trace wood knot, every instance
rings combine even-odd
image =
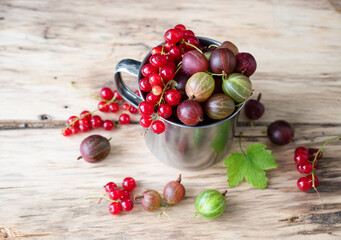
[[[40,120],[51,120],[52,118],[53,117],[47,114],[41,114],[43,115],[39,115]]]

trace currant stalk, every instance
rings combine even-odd
[[[315,176],[314,171],[315,173],[315,167],[314,167],[317,160],[318,155],[319,155],[321,151],[322,153],[323,148],[331,141],[335,140],[339,140],[341,137],[335,137],[331,138],[326,141],[325,142],[319,149],[315,155],[314,159],[312,163],[313,169],[311,173],[312,177],[312,186],[315,190],[316,192],[315,183]]]
[[[70,127],[76,122],[81,119],[79,118],[81,117],[77,117],[73,122],[69,124],[64,128],[63,127],[63,131],[66,131],[64,130]],[[105,103],[102,107],[106,106],[115,101],[116,100],[116,96],[114,96],[111,100],[106,102],[106,105]],[[83,118],[88,115],[92,115],[94,113],[99,110],[98,107],[97,109],[91,112],[87,113],[83,115],[82,114],[82,118]]]
[[[199,48],[192,44],[185,42],[184,41],[185,44],[192,47],[198,51],[202,54],[204,53],[199,49]]]

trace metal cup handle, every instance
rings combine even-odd
[[[136,77],[138,77],[140,65],[141,65],[141,62],[131,59],[122,59],[117,65],[115,69],[114,75],[114,79],[117,90],[122,97],[128,102],[136,108],[138,108],[139,103],[143,101],[143,99],[133,91],[127,87],[122,78],[121,73],[122,72],[124,72],[132,75]]]

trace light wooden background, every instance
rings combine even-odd
[[[0,0],[0,237],[6,239],[245,239],[341,239],[341,191],[340,142],[332,142],[326,149],[318,171],[322,203],[314,192],[299,192],[295,183],[300,176],[293,161],[293,151],[296,146],[318,147],[328,138],[341,135],[341,1],[312,0],[263,1],[149,1],[145,0],[121,1],[88,1]],[[162,41],[163,32],[179,23],[184,24],[198,35],[213,38],[220,41],[229,40],[235,43],[241,51],[251,52],[257,60],[258,68],[252,79],[256,94],[262,91],[265,115],[252,128],[242,113],[237,131],[245,135],[243,146],[256,142],[266,143],[275,155],[279,168],[268,172],[269,185],[266,190],[255,189],[244,183],[232,189],[227,188],[225,168],[222,162],[202,171],[181,171],[168,167],[153,157],[143,142],[142,131],[135,116],[133,123],[110,132],[100,130],[65,138],[59,132],[67,118],[86,109],[96,109],[97,101],[85,96],[70,87],[72,80],[81,91],[96,93],[104,86],[113,87],[113,69],[119,60],[126,58],[141,60],[154,45]],[[105,200],[98,205],[96,200],[82,200],[86,195],[101,193],[103,185],[109,181],[121,182],[124,177],[132,176],[138,180],[137,194],[150,187],[161,192],[167,182],[176,178],[180,171],[187,191],[186,199],[178,205],[168,209],[168,216],[157,217],[158,212],[147,213],[137,205],[131,213],[116,217],[109,214]],[[203,189],[228,190],[227,210],[220,218],[209,220],[200,217],[194,218],[194,199]],[[95,133],[113,137],[112,150],[107,160],[97,165],[91,165],[75,159],[79,154],[79,144],[86,136]],[[267,124],[278,119],[288,120],[295,126],[295,142],[283,147],[273,146],[264,134]],[[136,90],[136,79],[126,76],[129,86]],[[230,151],[239,151],[237,140]],[[117,115],[109,114],[106,118],[117,119]]]

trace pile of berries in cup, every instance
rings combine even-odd
[[[194,126],[200,123],[205,124],[229,117],[252,93],[252,85],[249,77],[256,71],[256,62],[253,56],[248,53],[239,53],[238,48],[234,44],[229,41],[223,42],[220,46],[213,44],[209,46],[202,45],[199,40],[192,31],[187,29],[184,25],[178,24],[174,28],[167,30],[164,36],[165,43],[153,48],[147,63],[141,69],[141,73],[143,77],[139,82],[139,87],[145,100],[140,103],[138,108],[141,115],[140,121],[140,125],[145,128],[150,128],[154,133],[159,134],[165,132],[165,124],[159,117],[184,124],[188,126]]]
[[[123,102],[123,99],[116,90],[114,91],[107,87],[104,87],[100,92],[100,96],[99,100],[98,107],[95,111],[90,112],[86,110],[82,111],[79,117],[75,116],[69,117],[67,121],[68,125],[62,130],[62,135],[66,137],[79,132],[87,132],[92,129],[97,129],[102,127],[105,130],[109,131],[114,129],[115,127],[114,121],[108,119],[104,120],[98,115],[93,115],[94,112],[99,111],[106,113],[115,113],[119,111],[121,106],[123,110],[128,111],[132,114],[135,114],[139,111],[134,107],[127,103]],[[130,115],[126,113],[122,113],[119,117],[119,124],[130,124]],[[139,94],[138,90],[135,93]],[[97,98],[99,97],[93,96]]]
[[[297,182],[297,185],[300,190],[305,191],[306,191],[314,187],[318,187],[319,181],[317,177],[314,173],[314,172],[318,167],[318,162],[322,157],[322,152],[319,152],[319,153],[316,158],[316,161],[314,162],[315,157],[318,151],[318,149],[312,148],[307,149],[307,148],[301,146],[296,148],[295,151],[294,161],[297,163],[297,169],[300,173],[304,174],[308,174],[307,176],[299,178]],[[314,186],[313,183],[313,177],[314,179]]]
[[[117,185],[113,182],[111,182],[107,183],[104,187],[106,192],[107,192],[108,196],[112,202],[109,206],[109,212],[114,215],[115,215],[119,214],[122,210],[125,211],[130,211],[134,208],[134,204],[133,200],[130,199],[130,192],[136,187],[136,183],[133,177],[127,177],[123,180],[122,187],[124,189],[119,189]]]

